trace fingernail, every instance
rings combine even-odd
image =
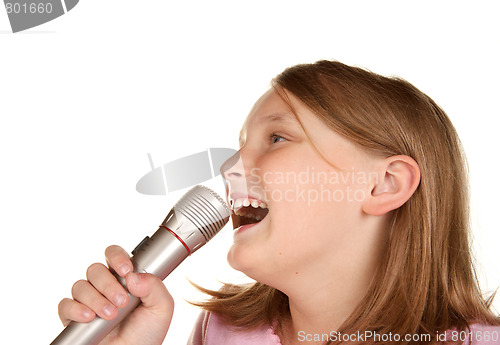
[[[122,294],[117,294],[119,295],[116,295],[114,299],[116,307],[117,306],[121,306],[125,303],[126,297],[126,296]]]
[[[131,273],[130,276],[130,278],[132,282],[135,286],[139,285],[140,281],[140,277],[139,274],[135,273]]]
[[[114,310],[114,308],[112,306],[108,305],[103,308],[103,313],[104,315],[109,317],[110,316],[111,316]]]
[[[130,269],[129,265],[127,264],[123,264],[120,268],[121,275],[124,276],[129,273]]]
[[[85,310],[82,312],[82,316],[86,319],[91,317],[91,312],[89,310]]]

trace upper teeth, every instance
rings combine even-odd
[[[231,207],[233,210],[237,210],[241,208],[242,207],[247,207],[251,205],[252,207],[257,208],[261,207],[262,208],[266,208],[269,206],[264,202],[260,202],[257,200],[253,199],[251,200],[247,198],[240,198],[235,200],[231,203]]]

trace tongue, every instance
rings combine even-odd
[[[259,221],[254,218],[242,216],[240,216],[240,221],[241,225],[253,224],[259,222]]]

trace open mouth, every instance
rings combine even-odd
[[[231,202],[231,206],[232,212],[231,216],[233,224],[233,228],[236,229],[243,225],[260,223],[258,222],[265,218],[269,211],[267,204],[263,202],[254,199],[240,198]]]

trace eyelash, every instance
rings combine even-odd
[[[269,141],[273,144],[277,143],[278,142],[282,140],[276,141],[274,141],[275,138],[279,138],[284,140],[285,142],[287,139],[280,135],[275,133],[273,133],[269,135]]]

